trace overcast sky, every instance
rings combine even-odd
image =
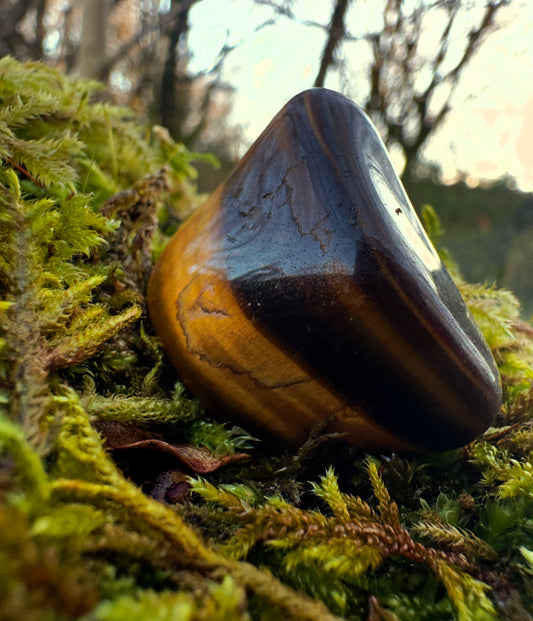
[[[513,176],[519,189],[533,192],[533,0],[512,0],[510,7],[503,9],[498,20],[500,28],[489,37],[466,71],[455,95],[455,106],[446,123],[427,145],[425,156],[442,166],[445,180],[454,181],[457,170],[469,175],[467,181],[474,185],[481,179],[494,179],[504,176]],[[238,44],[226,61],[223,78],[236,88],[231,120],[244,128],[245,142],[250,145],[282,105],[295,94],[313,85],[326,35],[322,30],[301,24],[282,17],[274,24],[256,31],[257,26],[267,20],[273,13],[267,7],[254,6],[249,0],[226,0],[223,18],[220,13],[220,0],[204,0],[193,7],[191,14],[192,27],[189,41],[194,54],[193,69],[206,69],[224,43]],[[308,0],[296,0],[295,11],[303,18],[328,23],[332,3]],[[341,84],[336,72],[330,72],[326,81],[327,87],[345,91],[357,101],[358,92],[364,92],[364,79],[354,70],[354,79],[349,85]],[[374,9],[377,0],[356,0],[348,19],[356,17],[355,6],[364,16],[366,28],[381,17]],[[356,51],[347,46],[343,49],[345,59],[354,66]],[[361,27],[361,13],[357,13],[358,23],[348,22],[349,31],[354,32]],[[474,11],[485,0],[468,0]]]

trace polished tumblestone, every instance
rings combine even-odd
[[[151,317],[166,350],[183,380],[213,412],[237,420],[249,428],[261,428],[289,442],[302,442],[315,424],[331,416],[330,429],[346,432],[348,440],[366,449],[443,450],[468,443],[489,426],[501,404],[501,390],[495,362],[457,289],[427,237],[401,185],[378,134],[362,109],[340,94],[324,89],[310,89],[292,99],[277,115],[221,187],[177,232],[154,269],[148,295]]]

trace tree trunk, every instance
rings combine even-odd
[[[172,6],[178,9],[174,24],[169,34],[169,44],[162,77],[160,106],[162,123],[176,140],[183,141],[184,137],[182,127],[188,112],[189,92],[189,81],[187,77],[186,64],[187,64],[185,39],[189,28],[188,18],[190,9],[195,2],[183,2],[183,8],[179,8],[182,2],[172,2]]]
[[[107,25],[110,7],[110,0],[84,0],[83,15],[83,27],[82,36],[77,58],[77,70],[82,77],[93,79],[103,79],[105,71],[107,52]]]

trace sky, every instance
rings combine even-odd
[[[470,186],[504,177],[511,178],[519,191],[533,191],[533,0],[511,0],[510,6],[500,11],[497,29],[485,42],[464,73],[454,96],[454,106],[445,123],[430,140],[424,153],[424,158],[441,166],[443,182],[455,182],[460,173]],[[247,0],[225,0],[223,16],[220,11],[220,0],[205,0],[192,7],[189,44],[193,52],[191,70],[207,70],[223,44],[236,46],[224,62],[223,78],[235,88],[234,103],[230,121],[243,127],[243,151],[249,146],[280,108],[295,94],[313,85],[326,35],[321,29],[281,17],[271,25],[255,30],[272,16],[272,11]],[[350,83],[342,83],[335,72],[329,72],[324,86],[346,92],[356,100],[364,94],[366,77],[357,70],[357,64],[364,66],[364,47],[350,44],[344,47],[344,57],[352,68],[354,76]],[[376,0],[355,0],[347,20],[348,31],[358,35],[360,30],[381,23]],[[301,20],[328,23],[332,6],[330,1],[296,0],[293,10]],[[474,12],[485,0],[465,0]],[[432,35],[430,24],[426,37],[430,42]]]

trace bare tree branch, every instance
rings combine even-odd
[[[334,60],[334,53],[337,46],[344,36],[345,32],[344,22],[349,0],[336,0],[335,6],[332,14],[327,41],[322,54],[319,70],[314,85],[316,87],[323,87],[327,71]]]
[[[109,75],[114,67],[130,54],[133,49],[143,41],[146,37],[154,32],[158,33],[160,37],[167,36],[175,26],[176,21],[181,11],[189,10],[198,0],[181,0],[177,5],[173,4],[169,13],[154,21],[148,29],[140,29],[128,40],[111,56],[107,60],[105,64],[105,80]]]
[[[370,92],[365,108],[378,125],[387,144],[395,144],[401,146],[406,159],[406,172],[416,159],[431,134],[443,123],[449,112],[453,95],[462,73],[482,43],[485,37],[494,27],[496,14],[510,0],[499,0],[486,4],[480,21],[471,28],[462,53],[452,67],[444,68],[449,58],[450,43],[461,7],[461,3],[439,1],[429,4],[421,3],[407,12],[403,0],[388,0],[384,14],[384,29],[366,36],[372,52],[373,59],[369,68]],[[433,57],[428,59],[419,49],[419,40],[422,35],[423,21],[428,11],[441,11],[445,20]],[[420,91],[419,73],[422,68],[432,74],[429,82]],[[443,88],[448,90],[442,92],[440,105],[435,109],[434,92]]]
[[[285,4],[280,4],[271,0],[252,0],[256,5],[267,6],[273,9],[277,15],[280,15],[289,19],[294,22],[307,26],[319,28],[326,31],[329,29],[329,25],[318,22],[317,21],[304,19],[299,17],[293,12],[292,7],[293,1],[291,0],[286,1]]]

